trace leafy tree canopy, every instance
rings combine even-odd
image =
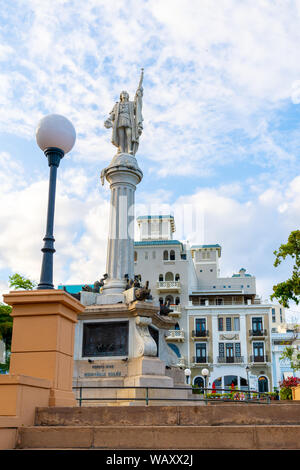
[[[278,251],[274,251],[275,259],[274,266],[278,267],[287,257],[291,257],[294,261],[291,277],[285,281],[273,286],[273,293],[271,296],[272,301],[275,297],[284,307],[288,308],[291,300],[298,304],[300,300],[300,229],[295,231],[292,231],[288,238],[287,243],[280,246]]]
[[[13,288],[19,289],[32,290],[38,284],[34,281],[29,280],[31,279],[26,279],[26,278],[17,273],[16,273],[8,277],[10,282],[9,286]]]

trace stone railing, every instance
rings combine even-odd
[[[181,316],[181,307],[180,305],[176,305],[172,304],[174,305],[171,304],[169,308],[172,309],[172,312],[169,312],[168,316],[178,318],[182,317]]]
[[[169,330],[166,335],[166,340],[169,341],[176,341],[183,342],[185,338],[184,335],[184,330]]]
[[[167,291],[180,292],[181,288],[181,283],[178,281],[158,281],[157,284],[157,290],[162,291]]]

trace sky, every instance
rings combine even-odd
[[[273,285],[289,278],[292,263],[286,262],[274,268],[274,250],[287,241],[290,231],[299,229],[300,205],[300,62],[299,58],[300,28],[300,1],[264,0],[259,2],[232,0],[88,0],[84,2],[61,0],[3,0],[0,12],[0,216],[0,293],[8,292],[8,276],[16,272],[39,282],[42,241],[45,231],[49,170],[46,158],[36,144],[35,131],[39,120],[47,114],[63,114],[74,124],[77,136],[73,150],[63,158],[58,171],[55,217],[54,285],[92,283],[105,273],[110,191],[107,183],[101,186],[100,173],[110,162],[116,149],[111,143],[111,132],[102,125],[124,88],[133,99],[139,81],[140,69],[144,68],[143,132],[137,157],[144,176],[136,191],[136,215],[174,214],[177,231],[174,237],[192,244],[220,244],[222,248],[221,276],[230,276],[242,267],[256,277],[258,295],[269,300]],[[292,305],[288,314],[292,320],[299,316],[299,307]]]

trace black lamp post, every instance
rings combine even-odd
[[[57,169],[63,156],[73,148],[76,138],[76,132],[71,122],[61,115],[53,114],[47,116],[41,120],[37,128],[36,135],[37,143],[44,153],[48,160],[50,170],[48,204],[46,232],[44,239],[44,245],[41,251],[43,252],[42,264],[40,280],[37,289],[54,289],[53,278],[53,255],[55,251],[54,246],[55,239],[53,235],[54,221],[55,201]]]

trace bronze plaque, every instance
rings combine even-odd
[[[128,338],[129,324],[127,320],[122,322],[108,322],[86,323],[84,324],[83,337],[83,348],[82,357],[91,357],[124,356],[128,356]]]

